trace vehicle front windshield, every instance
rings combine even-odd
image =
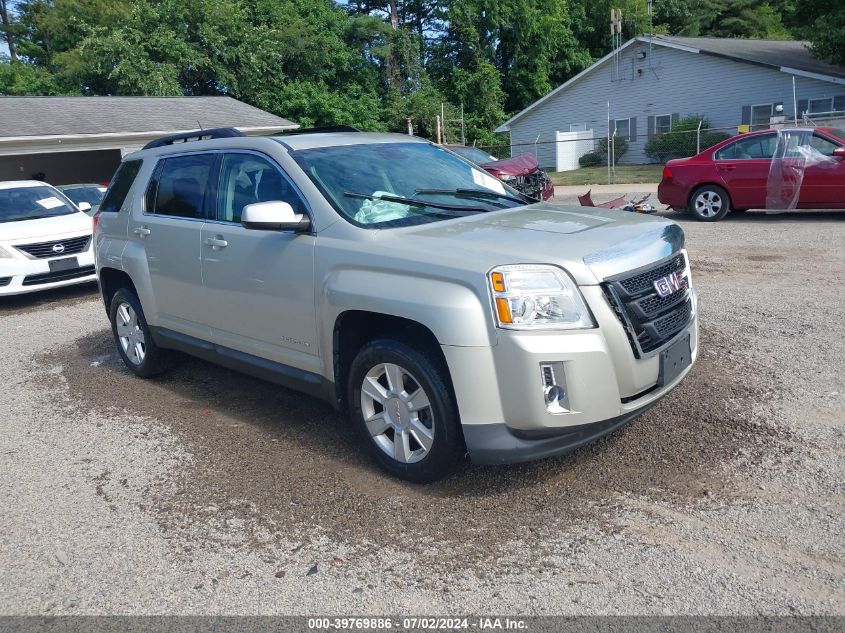
[[[102,202],[107,188],[105,187],[92,185],[90,186],[63,188],[61,191],[77,205],[83,202],[87,202],[92,205],[98,205]]]
[[[75,213],[79,211],[74,208],[53,189],[45,186],[34,186],[4,189],[0,189],[0,222],[10,222],[44,218]]]
[[[474,163],[479,165],[497,161],[497,159],[486,152],[476,147],[464,146],[453,146],[448,148],[460,156]]]
[[[370,228],[383,228],[432,222],[473,213],[486,212],[528,204],[527,199],[486,172],[460,159],[442,148],[428,143],[410,142],[396,142],[327,147],[295,151],[292,156],[338,212],[353,223]]]

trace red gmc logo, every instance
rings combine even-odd
[[[683,276],[683,271],[677,271],[669,275],[660,278],[654,281],[654,286],[659,296],[662,298],[666,297],[674,293],[686,288],[687,284],[686,280]]]

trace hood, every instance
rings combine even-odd
[[[0,241],[7,241],[36,240],[47,241],[60,238],[66,234],[76,233],[91,232],[92,224],[91,218],[83,212],[78,211],[70,214],[45,218],[7,222],[0,223]]]
[[[397,240],[396,247],[407,253],[415,249],[420,257],[430,259],[431,253],[436,252],[441,263],[467,268],[467,257],[475,268],[484,273],[494,266],[523,263],[545,263],[559,265],[566,269],[579,285],[594,285],[609,277],[641,267],[669,256],[683,247],[684,237],[681,227],[669,220],[625,211],[540,203],[526,207],[483,214],[393,231],[383,231],[383,238]]]
[[[538,163],[535,157],[530,154],[523,154],[518,156],[507,159],[486,163],[479,166],[495,175],[523,176],[538,170]]]

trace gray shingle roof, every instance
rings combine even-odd
[[[724,57],[734,60],[778,68],[783,67],[841,78],[845,78],[845,67],[828,64],[812,57],[807,47],[808,42],[798,41],[764,40],[728,38],[691,37],[671,36],[654,36],[655,43],[664,42],[698,49],[701,53]]]
[[[0,137],[43,136],[60,135],[147,132],[170,132],[220,127],[292,129],[298,127],[295,123],[229,97],[108,97],[0,97]]]

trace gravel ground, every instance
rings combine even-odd
[[[146,382],[128,375],[116,357],[101,302],[90,286],[0,301],[0,380],[4,386],[0,423],[0,611],[4,614],[461,614],[845,614],[845,377],[845,322],[842,318],[845,218],[842,213],[793,213],[776,216],[751,211],[708,226],[675,216],[685,227],[701,304],[701,356],[684,384],[632,426],[570,456],[510,467],[466,468],[444,483],[420,488],[387,478],[365,460],[345,422],[325,404],[190,358],[166,377]]]

